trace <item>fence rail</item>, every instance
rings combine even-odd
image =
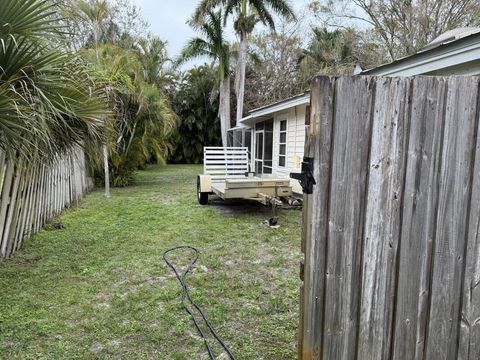
[[[21,160],[12,161],[6,157],[5,153],[0,151],[0,259],[8,257],[20,248],[24,239],[35,233],[48,221],[53,217],[60,214],[63,209],[75,205],[87,191],[90,186],[86,173],[84,153],[82,149],[75,147],[49,166],[32,164]]]
[[[480,360],[480,198],[479,77],[438,77],[400,78],[342,77],[337,78],[319,77],[312,82],[311,103],[311,122],[305,154],[314,158],[314,176],[317,182],[312,195],[305,195],[303,240],[302,247],[305,257],[300,336],[300,359],[366,359]]]

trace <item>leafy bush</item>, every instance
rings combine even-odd
[[[201,163],[203,158],[203,146],[221,146],[221,141],[220,122],[218,118],[219,97],[218,90],[218,82],[216,78],[217,71],[214,66],[203,65],[190,70],[178,80],[174,90],[170,94],[171,102],[173,107],[179,118],[179,124],[171,139],[173,146],[173,150],[168,160],[172,163]]]
[[[102,45],[98,52],[91,50],[84,50],[83,55],[89,61],[97,84],[102,90],[109,103],[112,110],[106,121],[106,137],[109,153],[109,161],[111,185],[116,186],[127,186],[133,183],[135,170],[144,168],[148,162],[165,162],[171,147],[168,138],[176,126],[177,116],[173,111],[167,98],[155,83],[149,83],[145,75],[148,71],[149,61],[142,61],[143,54],[134,49],[129,50],[110,45]],[[93,166],[95,176],[99,181],[104,178],[102,155],[98,147],[94,147],[89,157]]]

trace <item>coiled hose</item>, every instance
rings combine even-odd
[[[210,344],[195,315],[191,308],[190,309],[189,304],[193,306],[201,315],[204,322],[207,326],[211,334],[218,342],[229,356],[231,360],[236,360],[233,354],[214,329],[214,328],[208,320],[203,310],[191,298],[188,286],[185,281],[186,276],[193,268],[199,257],[199,252],[196,248],[189,246],[177,246],[164,252],[163,258],[167,265],[172,269],[176,276],[182,287],[182,294],[181,298],[182,304],[185,310],[191,317],[200,335],[203,339],[211,360],[215,360],[215,356]],[[168,254],[177,250],[190,250],[195,254],[194,259],[185,267],[181,273],[178,271],[168,258]]]

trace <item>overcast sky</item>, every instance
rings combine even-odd
[[[196,35],[186,23],[186,22],[192,14],[199,0],[132,0],[132,2],[140,6],[143,16],[148,22],[150,26],[150,32],[168,42],[168,49],[170,57],[176,57],[180,52],[185,43],[191,38]],[[295,8],[299,9],[303,7],[307,0],[292,0],[291,2]],[[205,62],[205,59],[194,62],[198,64]],[[230,38],[234,39],[233,31],[230,31]]]

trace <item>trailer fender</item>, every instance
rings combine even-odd
[[[200,175],[198,176],[200,187],[200,192],[205,193],[212,193],[212,180],[210,175]]]

